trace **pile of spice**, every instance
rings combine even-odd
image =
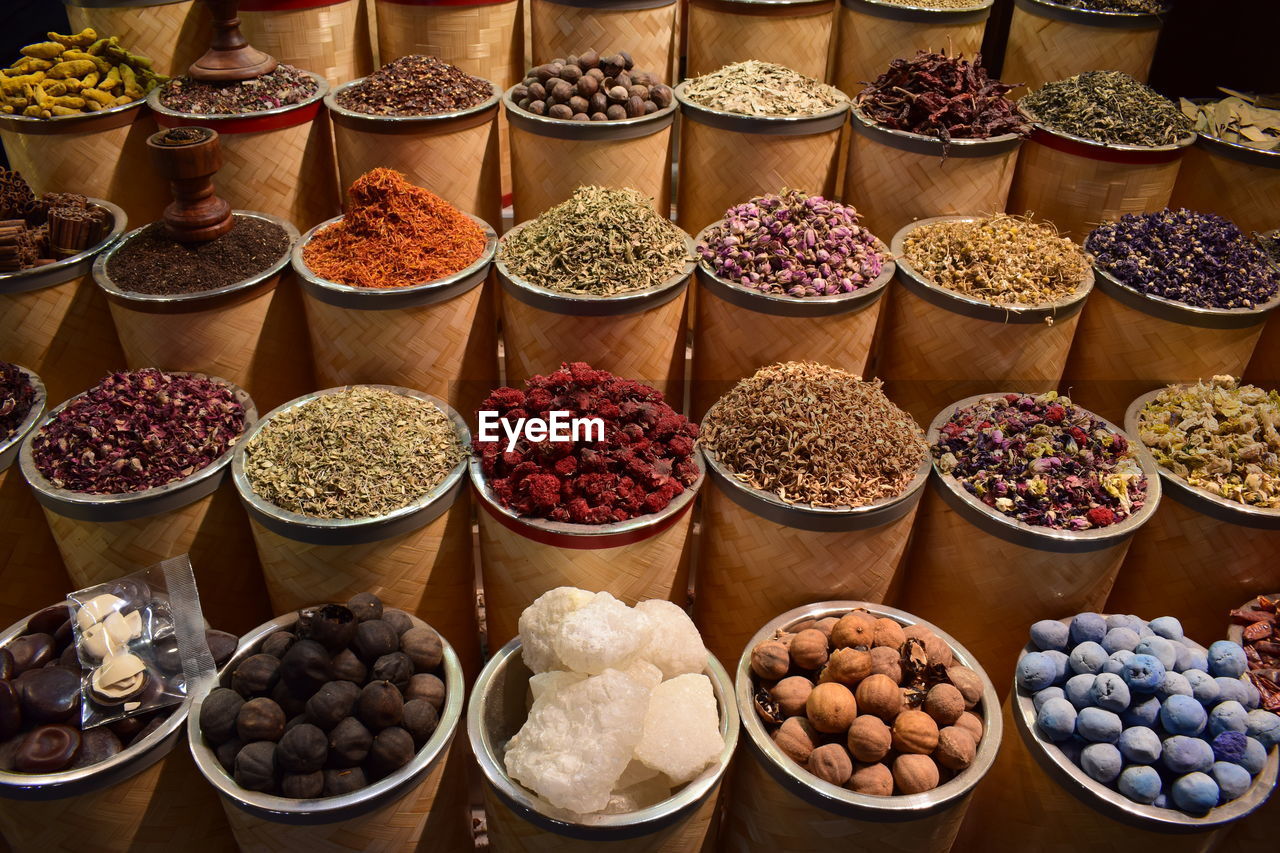
[[[1182,209],[1123,215],[1119,221],[1103,224],[1090,233],[1084,246],[1095,257],[1097,266],[1136,291],[1198,307],[1224,309],[1249,309],[1270,301],[1280,289],[1280,270],[1271,264],[1266,252],[1225,217]]]
[[[887,252],[860,222],[855,207],[787,188],[780,194],[759,196],[729,209],[722,220],[707,231],[697,251],[716,275],[762,292],[800,298],[846,294],[867,286],[881,274]]]
[[[318,87],[317,80],[305,71],[282,63],[271,72],[250,80],[226,82],[206,82],[184,77],[172,79],[161,88],[159,98],[161,105],[176,112],[199,115],[230,115],[265,111],[301,103],[316,94]]]
[[[200,293],[244,281],[277,264],[290,247],[290,236],[278,224],[262,219],[236,214],[230,231],[212,240],[198,243],[183,243],[167,237],[163,221],[152,223],[121,246],[108,260],[105,270],[113,282],[124,291],[154,295]]]
[[[1198,104],[1182,97],[1180,104],[1183,113],[1192,121],[1197,132],[1226,142],[1267,151],[1280,151],[1280,109],[1270,109],[1257,106],[1252,100],[1237,94],[1215,102]]]
[[[561,120],[586,121],[613,121],[641,117],[670,106],[674,95],[658,73],[634,69],[633,58],[625,51],[603,55],[592,49],[578,56],[571,56],[533,67],[512,91],[511,97],[519,108],[533,114]]]
[[[1270,232],[1272,233],[1258,235],[1255,240],[1276,267],[1280,267],[1280,232]]]
[[[1095,11],[1159,14],[1168,11],[1171,0],[1048,0],[1052,4],[1066,7]]]
[[[689,261],[687,237],[675,224],[655,211],[651,200],[632,188],[579,187],[569,199],[549,209],[501,241],[497,256],[511,274],[537,286],[565,293],[608,296],[656,287],[681,274]]]
[[[1144,506],[1148,486],[1137,457],[1123,433],[1111,430],[1102,420],[1053,391],[1038,396],[1011,394],[989,396],[965,407],[957,407],[940,429],[938,440],[932,450],[939,471],[954,478],[964,489],[995,510],[1027,525],[1077,531],[1110,526],[1126,519]]]
[[[532,442],[522,436],[509,452],[505,433],[495,441],[471,440],[485,479],[499,504],[523,516],[582,524],[606,524],[660,511],[700,477],[694,446],[699,428],[665,402],[661,393],[649,386],[579,363],[566,363],[553,373],[530,377],[523,390],[504,386],[494,391],[479,407],[481,411],[495,411],[500,420],[547,418],[551,412],[566,412],[568,418],[599,418],[603,423],[603,441],[590,434],[579,435],[580,440]]]
[[[922,794],[957,776],[973,764],[984,732],[982,699],[985,681],[973,670],[956,661],[950,645],[925,625],[908,625],[858,609],[843,614],[803,620],[784,629],[753,647],[750,658],[756,710],[779,749],[811,774],[830,784],[873,796]]]
[[[823,113],[845,104],[848,99],[843,93],[833,87],[780,65],[753,60],[728,65],[716,71],[685,81],[684,97],[696,105],[724,112],[752,116],[805,116]]]
[[[701,444],[739,480],[749,486],[775,494],[786,503],[804,503],[820,507],[858,507],[900,495],[914,479],[928,452],[922,431],[911,417],[885,397],[880,380],[864,381],[854,374],[812,362],[791,362],[766,366],[740,382],[713,405],[703,420]]]
[[[430,191],[413,185],[401,173],[381,166],[361,176],[349,187],[349,207],[344,218],[314,234],[303,250],[303,259],[311,271],[321,278],[351,286],[375,288],[409,287],[436,281],[464,270],[482,258],[486,244],[486,234],[474,220]]]
[[[893,5],[909,6],[919,8],[952,10],[980,8],[986,4],[985,0],[875,0],[878,2]]]
[[[252,490],[265,500],[288,511],[319,518],[348,519],[381,516],[415,502],[443,482],[466,454],[449,417],[432,402],[374,387],[352,386],[311,400],[273,416],[245,446],[244,469]]]
[[[1242,642],[1248,666],[1247,676],[1259,693],[1261,707],[1269,712],[1280,713],[1280,606],[1280,597],[1259,595],[1254,601],[1242,608],[1231,611],[1230,616],[1232,623],[1243,626]]]
[[[1060,235],[1052,224],[1033,222],[1030,217],[996,214],[969,220],[948,220],[916,226],[905,237],[903,257],[919,275],[942,288],[998,305],[1040,305],[1057,301],[1076,293],[1090,270],[1089,258],[1076,243]]]
[[[1142,146],[1159,146],[1173,144],[1193,132],[1193,123],[1173,102],[1123,72],[1115,71],[1089,71],[1064,80],[1049,83],[1018,100],[1019,107],[1027,117],[1052,129],[1100,143]]]
[[[150,58],[133,54],[121,45],[118,37],[100,38],[94,29],[86,28],[79,33],[70,35],[47,32],[48,41],[32,44],[21,49],[22,58],[0,72],[0,113],[47,119],[95,112],[141,100],[153,89],[169,79],[155,73]]]
[[[487,81],[468,74],[459,68],[432,56],[412,55],[394,60],[357,83],[342,90],[335,98],[341,107],[364,114],[386,116],[422,116],[465,110],[484,102],[493,96],[493,86]]]
[[[955,139],[984,139],[1008,133],[1028,134],[1031,128],[1006,95],[1019,84],[1007,84],[991,79],[979,56],[971,62],[958,55],[954,57],[922,50],[912,59],[894,59],[890,67],[856,97],[855,105],[868,119],[883,127],[935,137],[945,142]]]
[[[15,365],[0,360],[0,443],[7,441],[13,436],[24,421],[35,403],[35,389],[25,373]]]
[[[1138,436],[1151,451],[1159,464],[1193,486],[1229,500],[1267,509],[1280,509],[1280,391],[1269,391],[1240,382],[1232,376],[1215,376],[1208,381],[1166,387],[1138,413]]]
[[[194,474],[217,460],[238,441],[245,428],[245,410],[227,385],[202,376],[169,374],[152,367],[132,372],[110,374],[92,388],[76,398],[37,431],[32,447],[35,466],[56,488],[93,494],[124,494],[162,486]]]
[[[0,169],[0,274],[42,266],[77,254],[101,241],[111,229],[112,217],[106,209],[90,204],[86,196],[70,193],[46,193],[38,199],[19,172]]]

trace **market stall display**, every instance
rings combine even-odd
[[[372,21],[367,0],[313,0],[300,4],[293,0],[239,0],[240,28],[247,39],[284,63],[314,70],[333,86],[367,74],[373,69],[371,27]]]
[[[757,60],[784,65],[808,76],[821,79],[826,76],[830,46],[833,39],[835,0],[778,0],[762,3],[751,0],[687,0],[686,72],[690,77],[709,73],[729,64],[747,60]]]

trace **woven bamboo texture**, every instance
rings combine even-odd
[[[592,48],[602,51],[626,49],[634,59],[635,69],[659,74],[667,81],[673,81],[672,71],[677,41],[678,2],[651,9],[609,9],[564,5],[546,0],[530,0],[533,54],[532,65],[547,63],[554,58],[575,55]]]
[[[332,5],[305,8],[264,11],[240,10],[241,31],[251,44],[277,58],[280,62],[320,74],[333,86],[367,75],[374,69],[368,7],[373,0],[343,0]]]
[[[847,203],[854,205],[862,216],[864,225],[887,242],[897,231],[917,219],[953,214],[996,213],[1005,209],[1014,176],[1019,148],[986,157],[948,157],[944,160],[933,154],[919,154],[891,147],[856,131],[851,134],[842,198]]]
[[[777,193],[786,187],[831,197],[835,194],[840,129],[806,135],[777,135],[736,132],[713,127],[685,117],[682,121],[677,217],[682,228],[692,234],[723,217],[728,208],[765,193]]]
[[[1244,232],[1265,231],[1276,227],[1280,222],[1276,199],[1280,199],[1280,169],[1245,163],[1212,152],[1194,144],[1184,153],[1169,207],[1185,207],[1193,210],[1217,213],[1233,221]]]
[[[670,184],[673,135],[669,126],[647,136],[626,140],[569,140],[539,135],[512,125],[510,129],[514,216],[515,223],[527,221],[568,198],[581,185],[592,185],[620,188],[629,187],[652,199],[658,212],[670,209]]]
[[[252,133],[220,134],[224,164],[217,174],[217,191],[233,208],[268,213],[285,218],[303,231],[337,214],[340,204],[331,127],[327,113],[322,110],[313,121],[291,127]]]
[[[1025,84],[1027,92],[1040,88],[1044,83],[1064,79],[1086,71],[1101,69],[1122,71],[1142,82],[1146,82],[1159,36],[1159,28],[1140,30],[1089,26],[1037,16],[1015,6],[1011,20],[1001,79]]]
[[[885,380],[885,391],[893,401],[913,415],[919,424],[927,424],[947,405],[966,396],[1015,388],[1029,392],[1047,391],[1058,387],[1081,313],[1047,324],[1002,323],[967,317],[932,304],[896,282],[886,311],[881,360],[876,373]]]
[[[253,520],[251,524],[273,610],[281,613],[322,602],[344,601],[360,592],[370,591],[380,596],[386,605],[414,613],[436,629],[454,646],[470,678],[478,672],[479,655],[470,526],[470,501],[462,494],[445,513],[417,530],[377,542],[353,545],[314,545],[279,536]]]
[[[340,187],[347,188],[361,175],[378,166],[393,168],[405,174],[411,183],[427,188],[463,211],[475,215],[497,229],[501,221],[500,136],[496,114],[492,121],[468,128],[437,133],[427,126],[419,133],[377,133],[334,125],[335,143],[337,150]]]
[[[187,68],[207,50],[212,33],[210,16],[203,4],[194,0],[182,0],[158,6],[89,8],[64,4],[72,32],[79,32],[86,27],[93,27],[101,36],[119,36],[120,43],[136,54],[150,58],[156,71],[169,76],[178,76],[186,73]]]
[[[1008,689],[1018,650],[1025,646],[1027,626],[1040,619],[1058,618],[1084,611],[1098,611],[1103,607],[1128,549],[1130,539],[1098,551],[1073,554],[1054,553],[1013,544],[978,529],[947,505],[938,493],[936,484],[929,484],[922,499],[905,570],[905,591],[900,607],[942,627],[974,655],[989,674],[999,694]]]
[[[0,589],[5,590],[0,605],[0,624],[11,625],[28,615],[63,599],[73,589],[54,541],[43,519],[41,510],[16,464],[0,472]]]
[[[318,387],[325,388],[349,384],[391,384],[417,389],[445,400],[459,412],[472,413],[498,382],[496,323],[491,292],[495,284],[491,280],[445,302],[413,308],[386,310],[355,310],[331,305],[309,296],[303,296],[314,352]]]
[[[1280,387],[1280,317],[1273,312],[1257,342],[1244,375],[1246,381],[1268,388]]]
[[[379,59],[383,64],[410,54],[433,55],[472,74],[496,83],[504,89],[520,81],[524,71],[520,0],[488,5],[465,6],[445,5],[403,5],[385,0],[375,0],[378,28]]]
[[[1177,853],[1207,853],[1214,850],[1235,853],[1246,848],[1219,847],[1228,830],[1186,835],[1149,831],[1108,818],[1065,790],[1036,763],[1015,726],[1008,697],[1003,704],[1004,738],[992,768],[977,789],[953,851],[993,851],[1010,849],[1010,839],[1016,839],[1016,849],[1041,853],[1131,853],[1136,850],[1156,850]],[[1001,668],[1013,671],[1012,657]],[[1076,612],[1064,608],[1060,616]]]
[[[50,408],[92,386],[107,373],[124,365],[124,356],[113,326],[109,323],[105,296],[87,275],[62,284],[19,294],[0,294],[0,359],[23,365],[36,372],[46,386]]]
[[[1073,400],[1114,422],[1122,421],[1129,404],[1141,394],[1170,382],[1192,382],[1218,374],[1240,375],[1244,371],[1262,331],[1262,324],[1240,329],[1212,329],[1183,324],[1155,317],[1130,307],[1096,289],[1090,295],[1081,314],[1078,330],[1062,380],[1062,388]]]
[[[585,361],[597,368],[651,385],[661,391],[675,408],[680,408],[683,397],[687,290],[663,305],[636,313],[594,317],[552,313],[526,304],[508,295],[501,300],[506,364],[506,383],[516,385],[533,375],[554,371],[562,362]]]
[[[751,59],[780,64],[805,75],[821,80],[826,78],[829,47],[832,38],[835,2],[807,4],[780,14],[739,14],[717,5],[688,0],[687,77],[696,77],[719,69],[726,65]]]
[[[939,50],[945,48],[954,55],[961,53],[970,58],[981,49],[986,21],[959,25],[901,21],[867,14],[840,4],[837,8],[837,25],[834,85],[847,94],[854,95],[887,70],[892,59],[912,57],[918,50]]]
[[[687,595],[688,548],[691,512],[685,512],[672,526],[632,545],[600,549],[571,549],[538,543],[506,528],[482,508],[478,513],[481,566],[485,592],[489,648],[499,648],[517,634],[518,615],[542,593],[566,585],[596,591],[606,591],[629,604],[652,598],[665,598],[684,606]]]
[[[207,620],[216,628],[242,633],[268,620],[272,612],[243,510],[229,477],[213,494],[177,510],[136,520],[97,523],[72,519],[46,509],[44,513],[76,590],[137,572],[170,557],[189,554],[199,588],[202,609]]]
[[[1124,214],[1157,211],[1168,205],[1181,161],[1150,164],[1125,164],[1091,159],[1051,148],[1033,140],[1027,140],[1022,145],[1008,201],[1008,211],[1015,214],[1034,213],[1037,218],[1051,222],[1066,236],[1081,242],[1092,229],[1101,223],[1118,219]]]
[[[188,750],[184,734],[165,758],[137,775],[97,792],[47,801],[0,800],[0,832],[15,853],[43,853],[92,850],[96,853],[169,853],[182,850],[191,853],[224,853],[234,846],[227,821],[217,803],[217,795],[198,772]]]
[[[834,599],[884,602],[895,584],[915,517],[915,509],[898,520],[872,529],[840,532],[819,532],[795,529],[761,518],[739,506],[713,481],[705,487],[693,615],[709,650],[728,666],[739,659],[747,642],[760,626],[785,611],[817,600]]]

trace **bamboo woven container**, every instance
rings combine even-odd
[[[217,792],[239,850],[248,853],[307,850],[313,853],[349,853],[353,850],[388,851],[430,850],[445,853],[470,853],[474,848],[469,822],[465,771],[458,748],[452,748],[464,705],[464,673],[447,633],[440,631],[443,642],[445,697],[437,729],[409,764],[380,780],[349,794],[311,799],[295,799],[242,789],[220,764],[214,752],[205,741],[199,725],[200,710],[207,693],[194,702],[187,727],[190,750],[205,781]],[[222,670],[222,684],[227,684],[238,663],[256,652],[269,634],[294,627],[298,613],[291,612],[271,620],[242,637],[235,655]],[[430,624],[414,618],[417,627]]]
[[[730,677],[714,656],[709,655],[703,673],[710,679],[720,714],[720,732],[726,743],[718,761],[668,799],[652,807],[633,813],[586,815],[575,822],[508,776],[501,757],[507,741],[527,720],[528,681],[532,674],[521,658],[521,641],[516,637],[493,655],[474,686],[467,712],[467,731],[484,780],[484,797],[490,849],[497,853],[591,853],[605,849],[617,853],[699,853],[715,849],[721,810],[721,784],[738,741],[739,718]]]
[[[1185,151],[1169,206],[1219,214],[1231,220],[1244,232],[1269,230],[1280,223],[1275,201],[1280,195],[1280,151],[1265,151],[1221,140],[1200,132],[1195,143]]]
[[[896,596],[901,584],[900,572],[921,495],[929,476],[930,462],[927,458],[900,495],[855,508],[825,508],[803,503],[785,503],[774,494],[746,485],[719,461],[715,453],[703,448],[710,481],[703,504],[693,617],[709,650],[721,660],[738,659],[753,633],[752,626],[764,624],[780,611],[788,610],[827,595],[879,603]]]
[[[1280,320],[1276,319],[1280,314],[1274,313],[1265,326],[1257,342],[1244,375],[1246,381],[1268,388],[1280,385]],[[1280,236],[1280,232],[1271,232],[1272,238]]]
[[[10,273],[0,273],[0,359],[24,365],[39,374],[51,399],[66,399],[87,387],[123,363],[123,354],[113,327],[107,320],[106,300],[91,281],[90,272],[95,258],[114,244],[127,228],[127,216],[117,205],[92,197],[89,202],[108,211],[111,217],[111,229],[100,242],[77,255],[41,267]]]
[[[1023,83],[1030,90],[1038,89],[1045,83],[1067,78],[1086,71],[1101,69],[1122,71],[1142,82],[1146,82],[1162,25],[1162,17],[1158,14],[1068,8],[1046,0],[1015,0],[1001,75],[1001,79]]]
[[[1154,515],[1161,499],[1161,484],[1153,457],[1131,438],[1148,483],[1144,506],[1124,520],[1104,528],[1070,531],[1031,526],[996,511],[969,493],[952,475],[943,475],[935,466],[930,486],[923,499],[907,561],[904,608],[950,628],[954,636],[992,672],[997,691],[1008,690],[1013,669],[1009,664],[1025,641],[1026,626],[1040,619],[1059,618],[1064,613],[1102,610],[1135,532]],[[931,447],[937,442],[940,429],[956,408],[971,405],[984,394],[950,404],[933,419],[926,438]],[[974,590],[981,590],[982,607],[974,607]]]
[[[636,69],[656,73],[669,80],[675,79],[679,59],[677,39],[679,5],[677,0],[530,0],[532,65],[538,65],[579,53],[593,46],[602,51],[626,50],[634,60]]]
[[[169,76],[180,75],[206,51],[212,36],[211,18],[203,4],[194,0],[63,0],[72,33],[88,27],[95,29],[100,36],[118,36],[122,44],[135,54],[150,58],[156,71]]]
[[[1088,274],[1074,293],[1051,303],[1032,306],[1003,306],[948,290],[923,277],[903,257],[905,240],[914,228],[936,221],[974,217],[936,217],[908,225],[896,233],[890,246],[897,263],[897,278],[884,317],[878,375],[885,380],[886,394],[923,424],[959,393],[969,395],[1013,386],[1035,394],[1058,387],[1083,307],[1093,288],[1094,276]]]
[[[793,609],[770,621],[750,639],[739,658],[735,681],[736,701],[745,732],[743,753],[734,768],[733,793],[726,821],[724,850],[728,853],[750,853],[760,849],[785,850],[791,853],[826,853],[833,849],[871,849],[900,853],[943,853],[951,849],[973,793],[995,760],[1003,735],[997,695],[979,661],[940,629],[907,613],[880,604],[857,601],[827,601]],[[803,620],[839,615],[861,607],[877,617],[887,617],[907,626],[921,623],[950,645],[958,663],[972,669],[981,680],[983,736],[971,767],[932,791],[912,796],[872,797],[832,785],[808,773],[775,745],[757,711],[749,654],[758,643]]]
[[[168,200],[163,182],[138,179],[151,173],[145,140],[156,130],[156,123],[142,100],[88,114],[45,119],[0,114],[0,139],[11,168],[21,173],[37,196],[47,192],[73,192],[100,199],[112,199],[133,221],[150,221],[160,217]]]
[[[231,483],[224,482],[234,450],[234,445],[208,466],[174,483],[131,493],[102,495],[58,489],[40,473],[33,460],[32,445],[39,428],[32,431],[22,445],[19,458],[22,474],[32,489],[60,551],[75,590],[125,576],[174,556],[189,554],[200,589],[203,610],[211,622],[232,631],[244,631],[270,610],[245,516],[238,506]],[[258,413],[253,401],[244,390],[228,382],[245,411],[245,432],[257,421]],[[51,410],[39,427],[46,425],[77,397]]]
[[[662,214],[670,209],[672,126],[676,111],[675,103],[643,117],[601,122],[577,122],[535,115],[515,106],[510,89],[503,95],[503,110],[510,124],[514,222],[525,222],[570,197],[579,186],[594,185],[617,188],[629,187],[654,200],[654,207]]]
[[[688,588],[688,544],[694,500],[705,479],[705,472],[661,511],[622,522],[598,525],[551,522],[547,520],[521,517],[499,503],[484,478],[477,458],[470,462],[471,485],[478,505],[480,558],[485,593],[489,648],[499,647],[518,635],[518,620],[522,611],[543,593],[563,585],[608,592],[629,604],[651,598],[664,598],[684,606]]]
[[[190,705],[190,699],[175,708],[157,730],[105,761],[83,768],[39,775],[0,771],[0,836],[14,853],[36,853],[90,849],[104,853],[167,853],[174,850],[208,853],[228,850],[232,845],[228,823],[218,809],[212,792],[200,777],[181,739]],[[6,645],[27,629],[26,616],[0,635],[0,645]],[[43,603],[62,598],[70,587]]]
[[[1093,228],[1102,223],[1118,219],[1124,214],[1157,211],[1168,205],[1184,151],[1196,139],[1193,132],[1172,145],[1152,147],[1102,144],[1053,130],[1034,122],[1032,133],[1022,147],[1009,196],[1007,211],[1016,214],[1032,212],[1039,218],[1054,223],[1064,235],[1081,242]]]
[[[947,49],[950,54],[972,56],[980,51],[987,20],[994,0],[974,0],[971,8],[935,8],[908,6],[874,0],[841,0],[836,16],[837,33],[834,54],[834,86],[849,94],[858,92],[888,69],[891,61],[898,58],[910,58],[918,51]]]
[[[1228,840],[1220,849],[1245,851],[1265,848],[1273,839],[1273,833],[1276,822],[1280,817],[1280,796],[1276,796],[1273,789],[1272,795],[1252,813],[1236,822],[1230,833]],[[1233,623],[1228,626],[1227,639],[1237,643],[1242,643],[1242,626]],[[1256,604],[1256,596],[1241,607],[1252,609]],[[1280,597],[1280,592],[1267,596],[1274,599]]]
[[[1242,375],[1267,320],[1280,306],[1280,292],[1269,302],[1252,309],[1217,309],[1199,308],[1137,291],[1127,286],[1099,267],[1095,267],[1097,287],[1084,310],[1061,383],[1069,395],[1105,417],[1119,420],[1134,397],[1158,386],[1180,382],[1192,382],[1218,374]]]
[[[761,292],[714,274],[705,260],[698,263],[695,296],[697,307],[694,323],[691,418],[700,421],[712,404],[744,377],[767,365],[791,361],[812,360],[862,376],[870,363],[872,344],[886,288],[896,271],[887,246],[878,244],[886,259],[880,276],[854,292],[832,296],[798,298]],[[705,240],[707,227],[696,238],[700,246]]]
[[[518,84],[524,70],[522,39],[518,0],[372,0],[378,23],[377,37],[380,61],[384,64],[408,55],[421,54],[434,56],[471,74],[492,81],[504,88]]]
[[[851,110],[852,121],[842,200],[857,207],[867,227],[879,234],[893,234],[916,220],[937,216],[975,212],[990,213],[1005,210],[1023,137],[1016,134],[1005,134],[982,140],[956,139],[946,145],[936,137],[879,127],[854,105]]]
[[[536,374],[550,373],[564,362],[584,361],[599,369],[640,381],[657,388],[678,409],[683,401],[687,287],[696,265],[693,241],[686,236],[688,259],[682,272],[653,288],[606,296],[565,293],[544,288],[511,273],[499,253],[495,266],[503,295],[501,306],[503,321],[507,383],[516,386]],[[507,233],[506,240],[528,224],[522,223]]]
[[[370,27],[372,0],[240,0],[239,11],[241,31],[250,43],[286,64],[315,71],[332,86],[369,74],[374,68]]]
[[[812,78],[826,80],[829,50],[833,34],[836,0],[687,0],[688,22],[686,77],[694,77],[715,71],[729,64],[752,59],[779,64]]]
[[[288,267],[291,252],[298,239],[298,230],[279,216],[236,210],[236,216],[273,223],[288,235],[288,246],[270,267],[244,280],[208,291],[167,295],[149,295],[126,290],[112,280],[107,268],[113,257],[149,226],[127,233],[112,248],[96,257],[93,272],[95,283],[105,294],[129,370],[163,364],[166,369],[201,372],[223,377],[254,392],[255,399],[267,406],[275,406],[310,389],[313,381],[300,299]]]
[[[298,104],[257,112],[223,116],[181,113],[160,105],[160,87],[152,91],[147,100],[161,128],[197,125],[218,131],[224,165],[218,176],[218,192],[234,209],[256,210],[282,218],[305,229],[334,215],[340,209],[330,120],[321,102],[330,87],[319,74],[311,73],[318,87],[314,95]],[[158,214],[143,221],[159,218]]]
[[[1172,614],[1179,618],[1188,637],[1219,637],[1223,615],[1256,590],[1280,588],[1280,509],[1266,509],[1222,498],[1194,486],[1162,466],[1159,470],[1166,498],[1148,524],[1136,534],[1106,606],[1109,611],[1123,613]],[[1137,438],[1139,413],[1158,394],[1158,390],[1141,395],[1130,405],[1125,416],[1126,433]]]
[[[840,135],[849,109],[847,103],[814,116],[790,117],[745,116],[702,107],[686,99],[684,82],[673,90],[681,108],[680,179],[678,183],[677,222],[692,234],[723,218],[726,210],[755,196],[791,188],[831,198],[835,196]]]

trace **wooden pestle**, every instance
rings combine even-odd
[[[192,243],[209,241],[228,232],[234,225],[230,203],[216,194],[212,178],[223,164],[218,134],[215,130],[199,127],[179,127],[158,132],[148,138],[147,145],[153,167],[170,182],[173,200],[165,209],[163,219],[167,236],[179,242]]]
[[[271,72],[277,67],[278,63],[274,57],[251,46],[241,32],[238,11],[239,0],[203,0],[213,19],[213,34],[208,51],[188,68],[188,74],[194,79],[206,82],[229,82],[250,80]]]

